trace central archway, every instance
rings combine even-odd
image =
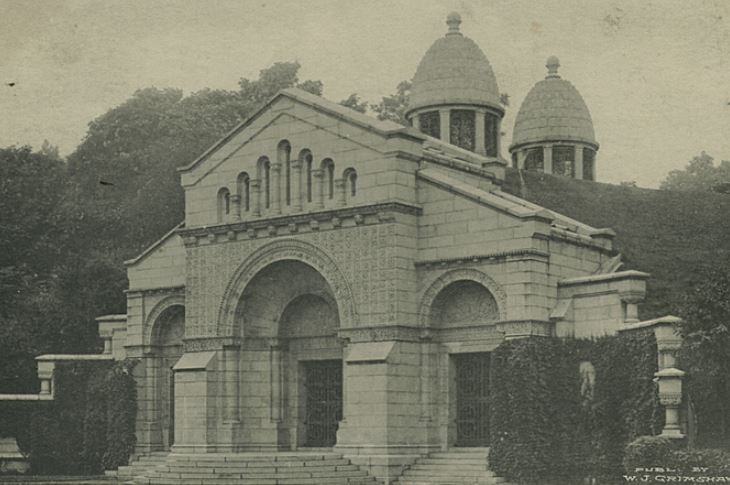
[[[249,342],[260,342],[269,348],[267,358],[262,359],[259,351],[257,363],[251,367],[250,374],[242,376],[244,382],[255,378],[260,381],[268,376],[270,422],[275,430],[276,446],[281,449],[290,449],[305,446],[325,447],[334,445],[339,422],[342,418],[342,346],[337,336],[340,325],[338,302],[332,287],[322,274],[310,265],[299,260],[283,259],[269,264],[256,273],[242,292],[235,310],[236,332]],[[255,409],[256,398],[242,405],[244,414],[260,414],[260,409]]]

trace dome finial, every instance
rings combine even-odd
[[[546,66],[548,69],[548,78],[559,78],[558,69],[560,65],[558,57],[554,56],[550,56],[546,62]]]
[[[451,12],[448,16],[446,22],[449,28],[447,35],[452,34],[460,34],[459,27],[462,21],[459,12]]]

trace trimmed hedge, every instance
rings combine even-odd
[[[638,436],[659,432],[663,423],[653,376],[657,369],[656,343],[652,331],[636,334],[605,337],[594,340],[584,340],[537,337],[506,341],[496,349],[492,356],[491,377],[492,386],[490,467],[499,475],[525,482],[565,481],[579,477],[611,480],[621,473],[625,445]],[[595,380],[592,388],[580,377],[579,366],[584,361],[590,362],[595,370]]]
[[[26,420],[12,425],[9,420],[3,420],[0,435],[16,437],[21,451],[29,456],[32,473],[40,475],[64,475],[99,474],[105,469],[111,469],[127,463],[135,444],[136,388],[131,371],[136,362],[129,360],[115,363],[101,362],[78,362],[58,363],[55,372],[54,401],[28,402],[4,402],[0,407],[0,414],[10,411],[14,416]]]

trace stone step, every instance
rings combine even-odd
[[[431,470],[462,471],[476,471],[481,472],[488,471],[488,467],[485,463],[479,464],[462,464],[440,463],[436,464],[428,463],[418,462],[417,465],[419,469],[427,470]]]
[[[489,462],[485,459],[461,460],[453,460],[438,458],[431,458],[430,456],[426,458],[421,458],[417,460],[417,464],[441,465],[458,466],[482,466],[487,467]]]
[[[460,460],[467,459],[488,459],[488,453],[477,453],[473,452],[469,453],[463,452],[458,453],[448,452],[435,452],[428,456],[436,458],[440,458]]]

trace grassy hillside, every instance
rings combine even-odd
[[[640,308],[640,318],[646,319],[675,312],[681,296],[697,283],[701,268],[730,263],[730,195],[714,193],[666,191],[628,187],[570,179],[538,173],[509,169],[503,190],[596,227],[611,227],[617,234],[614,246],[622,253],[625,269],[635,269],[651,273],[646,301]]]

